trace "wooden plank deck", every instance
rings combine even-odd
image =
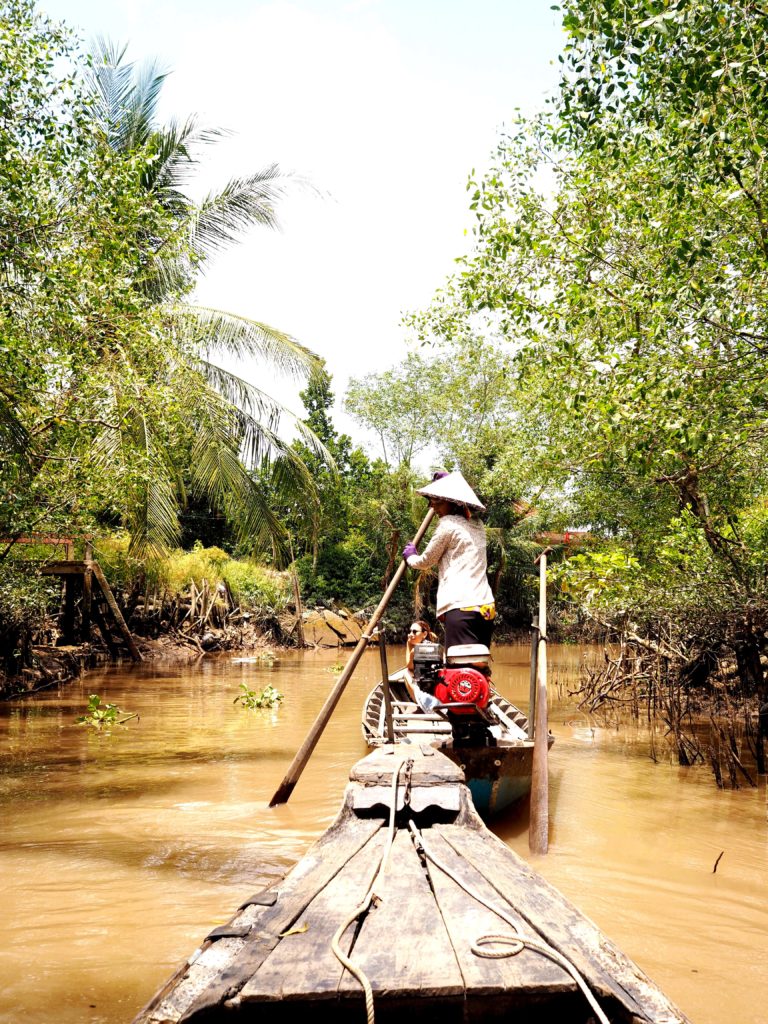
[[[554,1019],[583,1024],[596,1020],[587,999],[566,968],[530,946],[503,958],[478,957],[475,946],[480,936],[517,932],[569,959],[604,1006],[613,1024],[687,1024],[686,1019],[636,966],[626,959],[589,920],[486,829],[473,807],[459,767],[428,744],[381,747],[353,766],[339,817],[281,883],[245,902],[227,926],[216,930],[135,1019],[134,1024],[222,1024],[233,1021],[286,1022],[306,1013],[316,1020],[365,1024],[366,1010],[361,982],[333,955],[332,940],[345,924],[341,948],[364,973],[372,991],[376,1023],[459,1024],[513,1020],[518,1024],[547,1024]],[[396,793],[397,818],[391,818],[386,806]],[[367,908],[351,921],[363,903]]]

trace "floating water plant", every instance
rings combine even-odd
[[[88,726],[100,730],[107,730],[113,726],[121,726],[131,719],[139,717],[137,713],[128,713],[115,704],[109,703],[102,703],[101,698],[96,694],[90,694],[86,714],[79,716],[76,720],[76,724]]]
[[[269,684],[259,693],[250,689],[246,683],[241,683],[240,688],[242,692],[237,695],[232,703],[238,703],[250,709],[271,708],[278,706],[280,702],[284,699],[284,695],[271,685]]]

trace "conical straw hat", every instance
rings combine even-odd
[[[440,498],[479,510],[484,511],[485,507],[479,500],[460,472],[455,471],[418,489],[416,493],[426,497],[433,497]]]

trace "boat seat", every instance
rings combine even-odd
[[[389,682],[390,693],[392,701],[408,702],[412,702],[413,699],[408,690],[406,685],[401,679],[390,677]]]

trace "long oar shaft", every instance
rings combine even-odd
[[[547,636],[546,585],[547,555],[552,549],[547,547],[538,557],[540,573],[540,587],[537,670],[538,682],[536,696],[531,798],[530,802],[529,847],[533,853],[544,854],[548,852],[548,747],[547,670]]]
[[[270,801],[269,807],[287,802],[311,754],[314,749],[373,633],[407,567],[407,563],[403,559],[394,574],[382,598],[367,624],[365,629],[352,654],[315,720],[307,736],[296,754],[286,775]],[[413,541],[417,545],[423,537],[434,515],[434,510],[430,507]]]

